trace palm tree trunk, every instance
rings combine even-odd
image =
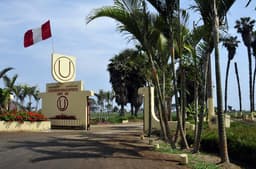
[[[175,100],[177,116],[178,125],[177,125],[179,128],[181,134],[181,138],[186,149],[190,149],[189,148],[186,137],[185,136],[184,130],[183,129],[181,116],[179,106],[178,95],[177,84],[177,80],[175,66],[175,58],[173,45],[171,40],[171,57],[173,77],[173,83],[175,96]]]
[[[153,61],[152,56],[149,52],[148,54],[150,61],[152,69],[154,81],[153,81],[156,88],[156,91],[158,99],[159,102],[157,107],[159,112],[160,121],[160,125],[163,133],[164,139],[164,140],[169,142],[173,149],[175,146],[172,140],[172,138],[169,127],[168,123],[165,117],[166,117],[166,111],[164,101],[164,97],[161,92],[159,78]],[[149,114],[150,118],[151,118],[151,114],[150,115]]]
[[[184,148],[189,149],[185,134],[185,78],[183,65],[182,56],[182,50],[183,48],[181,44],[181,36],[180,17],[180,0],[178,0],[176,1],[178,13],[178,19],[179,23],[178,30],[179,38],[178,38],[179,56],[181,59],[180,58],[181,74],[181,99],[180,107],[181,105],[181,110],[180,112],[177,108],[177,116],[178,124],[181,136],[182,142],[182,146],[184,146]],[[176,92],[175,90],[176,99],[177,97],[177,81],[174,62],[174,55],[173,40],[171,45],[172,49],[172,57],[173,73],[174,89],[176,86]],[[176,103],[176,109],[177,107],[177,101]],[[172,35],[171,37],[173,37]]]
[[[36,104],[35,111],[38,111],[39,100],[36,100]]]
[[[131,102],[131,116],[134,116],[134,106]]]
[[[180,98],[181,102],[181,111],[182,119],[181,123],[185,134],[185,119],[186,121],[185,115],[186,111],[185,108],[186,110],[185,99],[185,75],[182,60],[180,66],[181,64],[181,100]]]
[[[255,109],[255,103],[254,105],[255,101],[255,87],[256,73],[256,57],[253,59],[255,60],[255,64],[253,76],[253,90],[252,88],[253,91],[252,92],[253,96],[252,94],[253,104],[253,108],[252,109],[254,113]]]
[[[155,71],[155,74],[156,83],[156,87],[159,101],[158,107],[160,118],[160,123],[162,120],[162,127],[164,128],[162,128],[165,133],[164,133],[165,135],[164,136],[168,138],[166,139],[170,144],[172,148],[175,148],[175,145],[173,141],[172,140],[171,132],[169,127],[167,118],[166,107],[165,101],[164,99],[165,97],[162,92],[161,94],[159,79],[158,76]]]
[[[207,80],[207,103],[208,113],[207,111],[208,115],[208,122],[212,123],[211,122],[211,120],[213,116],[215,116],[214,106],[213,99],[212,78],[211,60],[211,57],[209,57],[208,65]],[[210,54],[212,50],[212,49],[209,48],[209,56]]]
[[[240,112],[242,112],[242,105],[241,90],[240,83],[238,69],[236,61],[234,64],[235,66],[235,70],[236,76],[238,87],[239,100],[239,104]]]
[[[226,71],[225,87],[225,97],[224,95],[225,99],[225,109],[224,113],[228,112],[227,111],[227,94],[228,80],[229,71],[230,65],[230,61],[232,60],[228,59]]]
[[[219,44],[219,31],[218,33],[219,27],[219,20],[217,12],[216,4],[216,0],[213,0],[213,6],[214,18],[213,23],[214,21],[213,28],[213,37],[214,41],[215,57],[215,67],[216,79],[217,97],[217,101],[218,121],[218,128],[220,152],[221,158],[221,162],[225,162],[229,163],[228,149],[227,144],[226,132],[225,128],[224,117],[222,101],[222,94],[221,79],[219,53],[218,42]]]
[[[149,126],[148,137],[150,137],[152,132],[152,119],[151,104],[151,89],[149,85],[148,89],[149,95],[149,120],[148,118],[149,122]],[[162,131],[163,130],[162,127],[163,129],[162,123],[161,121],[160,123]]]
[[[194,118],[195,122],[194,139],[195,140],[197,139],[198,135],[198,82],[195,82],[194,85],[195,85],[194,90],[194,94],[195,92],[194,97],[194,104],[195,114]],[[197,145],[198,146],[198,150],[197,151],[199,150],[199,146]]]
[[[120,116],[124,116],[124,104],[121,104]],[[102,112],[103,112],[103,111],[102,110]]]
[[[201,94],[200,105],[201,107],[199,115],[199,121],[197,126],[196,127],[197,131],[196,132],[195,141],[193,151],[193,153],[198,153],[199,151],[201,139],[201,135],[203,128],[204,109],[205,105],[206,92],[207,84],[207,79],[209,64],[208,64],[210,56],[209,49],[207,49],[205,57],[205,62],[203,68],[204,69],[203,71],[204,73],[202,82],[203,86]]]
[[[168,117],[168,121],[172,121],[172,96],[168,97],[168,98],[166,102],[167,102],[167,109]]]
[[[248,47],[247,48],[248,55],[249,69],[249,89],[250,105],[250,111],[253,112],[254,103],[253,102],[253,94],[252,79],[252,63],[251,54],[251,50],[250,46]]]

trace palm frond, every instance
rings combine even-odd
[[[141,29],[138,24],[138,22],[134,21],[134,17],[126,11],[118,8],[114,6],[110,6],[108,7],[104,7],[94,10],[87,18],[87,24],[91,22],[93,20],[97,18],[104,17],[108,17],[113,19],[119,22],[120,24],[118,27],[119,31],[122,32],[128,32],[132,34],[137,39],[141,42],[142,41],[141,37],[141,33],[140,29]]]
[[[251,0],[249,0],[246,5],[247,8],[251,2]]]
[[[13,69],[12,67],[7,67],[9,68],[6,68],[1,71],[0,72],[0,78],[1,78],[9,71]]]
[[[212,9],[212,4],[205,0],[195,0],[196,5],[192,6],[191,5],[191,9],[193,9],[198,12],[200,12],[200,13],[205,24],[212,24],[213,17],[214,17]],[[219,17],[220,25],[225,25],[227,20],[226,21],[226,16],[228,11],[231,7],[234,4],[235,0],[218,0],[217,3],[217,12]]]

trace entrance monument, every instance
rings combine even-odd
[[[40,94],[42,101],[42,113],[49,118],[51,122],[51,126],[60,127],[79,127],[84,129],[88,129],[90,124],[89,113],[89,107],[88,100],[89,96],[93,96],[94,95],[93,91],[84,91],[83,86],[83,81],[74,81],[76,72],[76,61],[75,57],[58,54],[54,53],[52,56],[52,74],[53,78],[58,82],[56,83],[52,83],[46,84],[46,92]],[[64,117],[72,117],[72,119],[66,118]],[[63,117],[63,119],[55,117],[59,117]]]

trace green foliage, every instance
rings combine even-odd
[[[123,116],[122,115],[121,117],[119,113],[109,113],[104,115],[103,114],[101,119],[97,117],[100,116],[96,113],[92,113],[91,116],[91,121],[90,119],[91,124],[97,124],[102,123],[106,124],[110,123],[113,124],[117,124],[122,122],[122,120],[128,120],[130,122],[135,122],[143,120],[143,114],[138,114],[137,118],[136,116],[127,115]]]
[[[255,166],[256,166],[256,153],[255,155],[256,149],[256,134],[255,132],[256,128],[256,124],[249,124],[235,122],[231,124],[231,128],[227,130],[228,143],[229,147],[229,153],[232,159],[246,164],[251,164]]]
[[[231,128],[227,129],[227,136],[229,155],[231,160],[237,162],[241,163],[255,166],[256,164],[256,153],[255,155],[256,149],[256,134],[255,132],[256,128],[256,124],[254,123],[250,123],[235,122],[231,123]],[[203,151],[211,153],[218,153],[219,148],[218,147],[218,134],[216,129],[214,130],[207,129],[206,131],[205,129],[202,135],[201,148],[202,152]],[[188,142],[191,144],[193,143],[193,135],[192,131],[187,133]]]
[[[221,168],[217,166],[217,165],[205,162],[205,161],[200,160],[196,158],[194,159],[194,163],[190,163],[190,165],[192,168],[193,169],[219,169]]]
[[[156,149],[156,151],[165,153],[178,154],[182,153],[180,150],[176,149],[172,149],[169,144],[163,143],[162,142],[159,146],[159,149]]]
[[[193,169],[219,169],[219,167],[214,164],[207,162],[204,161],[197,157],[195,156],[197,155],[193,155],[190,153],[186,152],[188,155],[189,161],[188,159],[189,163],[188,165]],[[184,153],[183,151],[176,149],[172,149],[169,144],[161,143],[158,150],[157,148],[156,151],[164,153],[176,154],[180,154]]]

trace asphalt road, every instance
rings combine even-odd
[[[166,161],[159,159],[153,159],[142,156],[140,152],[150,150],[150,146],[142,142],[140,139],[142,128],[141,124],[129,124],[129,125],[95,126],[88,132],[76,130],[72,131],[64,130],[54,130],[47,132],[14,132],[10,133],[4,132],[0,132],[0,169],[144,169],[161,169],[176,168],[185,169],[185,166],[181,166],[174,162],[170,161]]]

